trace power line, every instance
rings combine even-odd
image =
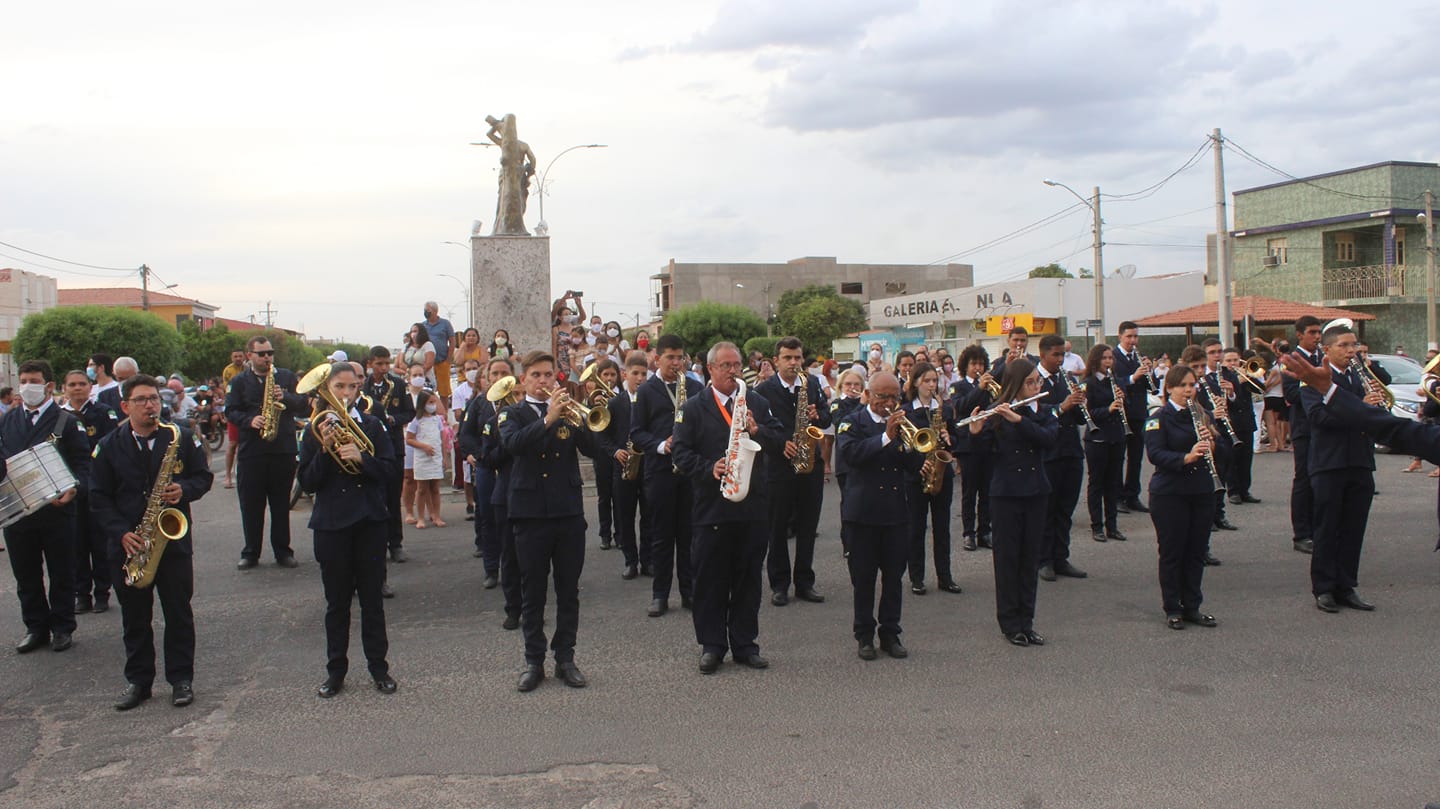
[[[88,277],[112,279],[118,277],[110,274],[92,273],[47,265],[40,262],[6,253],[0,251],[0,256],[25,264],[51,272]],[[126,270],[127,274],[135,274],[139,269]]]
[[[1021,236],[1059,220],[1075,210],[1087,207],[1084,203],[1078,202],[1039,220],[1016,230],[976,246],[927,263],[928,266],[944,263],[973,254]]]
[[[1390,202],[1400,198],[1390,195],[1372,195],[1358,194],[1337,189],[1319,184],[1310,180],[1300,178],[1275,166],[1251,153],[1242,146],[1229,138],[1225,138],[1224,143],[1241,156],[1256,165],[1289,180],[1340,196],[1358,200]],[[1409,200],[1420,199],[1421,195],[1416,195]]]
[[[77,262],[44,254],[21,247],[20,246],[0,241],[1,245],[49,260],[92,269],[120,272],[135,272],[137,268],[128,268],[108,267]]]
[[[1197,164],[1202,157],[1213,147],[1211,140],[1207,137],[1197,150],[1178,168],[1157,183],[1135,192],[1124,194],[1102,194],[1103,197],[1118,201],[1136,201],[1147,198],[1157,192],[1177,176]]]

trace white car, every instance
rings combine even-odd
[[[1420,408],[1426,397],[1417,391],[1423,371],[1423,365],[1408,357],[1388,354],[1371,354],[1371,361],[1380,365],[1391,375],[1392,381],[1387,387],[1394,397],[1395,403],[1391,409],[1392,415],[1411,420],[1418,420]]]

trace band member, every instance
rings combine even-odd
[[[607,550],[616,546],[614,524],[616,517],[613,482],[615,460],[613,452],[597,451],[592,461],[595,478],[600,541],[600,550]],[[591,398],[604,388],[615,393],[620,380],[620,370],[615,360],[597,350],[593,363],[597,365],[595,376],[599,381],[589,381],[584,392],[587,402],[602,401],[608,404],[608,400]]]
[[[376,417],[384,427],[392,446],[393,456],[397,459],[403,458],[405,449],[405,428],[415,416],[414,399],[407,393],[405,379],[391,371],[392,357],[386,346],[372,346],[369,357],[368,372],[364,380],[362,391],[372,402],[370,414]],[[387,545],[393,562],[404,562],[408,559],[403,549],[403,516],[401,507],[402,471],[398,462],[395,466],[396,476],[386,485],[387,531]]]
[[[1287,377],[1283,384],[1285,400],[1289,405],[1290,430],[1294,469],[1291,492],[1290,507],[1294,550],[1304,553],[1313,553],[1313,535],[1314,495],[1309,470],[1311,433],[1308,415],[1300,401],[1300,385],[1294,379]],[[1296,321],[1296,350],[1292,352],[1316,366],[1322,366],[1322,355],[1319,345],[1321,339],[1322,325],[1316,316],[1304,315]]]
[[[504,378],[514,376],[507,358],[495,358],[489,361],[484,375],[477,384],[474,394],[467,405],[458,432],[458,442],[463,460],[472,466],[475,503],[475,556],[481,558],[485,575],[482,583],[483,589],[493,589],[498,585],[501,559],[501,544],[493,502],[497,480],[496,469],[483,462],[486,435],[497,414],[496,405],[487,399],[488,387]]]
[[[1138,325],[1131,321],[1123,321],[1118,328],[1118,351],[1114,352],[1113,374],[1124,392],[1125,417],[1130,428],[1125,438],[1125,464],[1120,507],[1122,511],[1144,513],[1149,510],[1140,499],[1141,462],[1145,453],[1145,445],[1142,433],[1148,414],[1148,397],[1157,387],[1153,374],[1154,366],[1150,360],[1141,356],[1138,350]]]
[[[1240,399],[1240,382],[1233,372],[1223,367],[1223,347],[1218,339],[1211,337],[1201,343],[1205,356],[1205,365],[1197,377],[1197,390],[1201,400],[1217,421],[1216,445],[1224,445],[1223,449],[1217,450],[1216,458],[1221,464],[1222,480],[1228,481],[1233,473],[1243,442],[1248,442],[1253,436],[1253,413],[1249,414],[1249,432],[1244,432],[1241,426],[1246,415],[1237,411],[1241,405],[1248,411],[1249,403]],[[1214,528],[1218,530],[1239,530],[1227,518],[1225,511],[1226,491],[1215,491]]]
[[[908,537],[908,563],[912,594],[925,595],[925,540],[927,513],[931,524],[934,561],[939,590],[958,594],[963,590],[954,580],[950,565],[951,543],[950,523],[954,486],[954,468],[950,425],[955,421],[954,412],[938,395],[938,372],[929,362],[914,365],[905,394],[904,414],[916,428],[931,429],[936,425],[940,448],[928,456],[926,467],[909,470],[905,473],[906,496],[909,520]],[[932,475],[938,476],[940,483],[934,494],[926,494],[926,478]]]
[[[522,597],[520,567],[515,545],[515,538],[508,510],[512,461],[500,440],[499,415],[514,400],[503,400],[492,403],[496,412],[482,425],[479,461],[494,473],[495,483],[490,503],[499,550],[498,581],[502,592],[504,617],[501,628],[510,631],[520,628]],[[507,359],[502,366],[492,361],[492,386],[505,377],[513,376],[511,361]],[[517,381],[517,390],[512,396],[522,395]]]
[[[1124,541],[1128,538],[1119,530],[1117,522],[1118,503],[1122,494],[1127,422],[1124,398],[1114,396],[1119,380],[1113,377],[1113,353],[1109,346],[1101,343],[1092,347],[1087,357],[1085,387],[1087,408],[1097,429],[1086,431],[1085,448],[1088,474],[1087,499],[1093,540],[1102,543],[1110,539]]]
[[[731,468],[729,458],[733,434],[756,441],[764,454],[779,458],[789,436],[761,394],[747,388],[742,409],[736,382],[741,370],[741,353],[733,343],[723,342],[713,345],[706,357],[712,384],[686,403],[674,426],[673,461],[690,480],[694,491],[693,616],[697,642],[703,647],[698,667],[702,674],[714,674],[728,650],[737,664],[756,669],[768,668],[768,661],[760,655],[757,642],[762,568],[767,546],[768,492],[754,469],[734,471],[752,476],[747,497],[737,502],[722,497],[720,485]],[[743,410],[744,422],[736,434],[733,426]],[[749,462],[757,465],[763,455],[756,453]]]
[[[23,654],[49,644],[55,652],[70,648],[75,627],[75,504],[78,489],[70,488],[56,500],[3,529],[27,634],[15,648]],[[7,457],[45,442],[53,442],[77,482],[88,477],[90,461],[89,444],[78,419],[54,404],[55,378],[50,364],[43,360],[27,360],[18,367],[20,406],[13,406],[0,419],[0,443]],[[49,580],[47,599],[46,576]]]
[[[75,611],[103,613],[109,609],[111,582],[108,548],[103,533],[91,514],[88,495],[89,481],[87,476],[77,481],[75,532]],[[118,426],[118,418],[110,407],[95,400],[91,394],[92,385],[86,372],[74,370],[67,373],[63,382],[65,399],[60,406],[80,420],[92,453],[101,440]]]
[[[990,375],[998,381],[1003,375],[1005,366],[1007,362],[1015,359],[1022,358],[1029,360],[1033,366],[1038,363],[1038,357],[1027,353],[1029,336],[1028,330],[1021,326],[1016,326],[1006,335],[1006,348],[1003,354],[995,360],[990,369]]]
[[[1039,565],[1050,489],[1043,461],[1045,450],[1058,440],[1059,423],[1048,408],[1037,409],[1032,405],[1019,406],[1018,402],[1041,393],[1039,373],[1024,357],[1007,362],[994,415],[968,425],[972,435],[987,431],[995,434],[997,456],[991,488],[992,511],[995,528],[993,561],[996,584],[997,617],[1000,629],[1010,643],[1018,646],[1043,645],[1046,640],[1033,629]]]
[[[1208,421],[1197,426],[1195,412],[1190,409],[1191,398],[1196,396],[1196,373],[1184,364],[1171,368],[1164,382],[1166,402],[1157,415],[1146,422],[1144,430],[1147,453],[1154,469],[1150,482],[1151,518],[1156,530],[1159,553],[1159,580],[1167,627],[1182,631],[1187,623],[1216,627],[1215,617],[1199,612],[1203,597],[1201,586],[1212,526],[1216,488],[1207,457],[1213,462],[1212,434]]]
[[[1214,428],[1209,439],[1213,462],[1223,481],[1225,473],[1228,468],[1230,445],[1234,443],[1228,439],[1217,441],[1217,437],[1227,436],[1216,422],[1217,418],[1226,414],[1228,404],[1223,395],[1219,397],[1218,410],[1216,401],[1205,393],[1204,383],[1207,366],[1207,359],[1204,349],[1197,345],[1191,345],[1182,350],[1177,367],[1186,367],[1191,370],[1196,381],[1195,399],[1202,409],[1209,424]],[[1202,562],[1208,566],[1218,566],[1222,563],[1207,546]],[[1213,522],[1213,515],[1223,502],[1223,493],[1218,496],[1212,494],[1215,500],[1215,507],[1212,511],[1212,528],[1219,528]]]
[[[238,490],[244,545],[237,568],[243,570],[256,567],[262,549],[265,512],[268,505],[271,520],[270,541],[277,564],[291,568],[298,566],[291,545],[289,518],[289,500],[296,473],[296,414],[309,414],[309,399],[295,392],[297,380],[293,372],[273,367],[275,351],[267,337],[257,336],[249,339],[247,346],[250,369],[233,377],[226,399],[226,418],[240,429],[238,457]],[[274,414],[278,427],[274,440],[266,441],[261,436],[265,392],[272,369],[274,373],[273,397],[276,404],[284,406]]]
[[[543,626],[545,604],[552,568],[555,583],[556,623],[551,646],[555,657],[555,675],[575,689],[589,684],[573,660],[579,613],[578,581],[583,567],[586,529],[578,454],[593,455],[593,435],[587,428],[570,423],[572,398],[563,389],[556,391],[555,360],[548,352],[532,351],[522,361],[524,400],[503,410],[498,419],[503,448],[513,460],[507,510],[513,530],[521,580],[522,598],[521,620],[525,639],[526,668],[516,686],[521,693],[535,689],[543,679],[546,638]]]
[[[397,690],[386,659],[388,648],[381,588],[385,573],[387,527],[386,488],[393,477],[396,460],[388,434],[377,418],[360,413],[354,406],[362,378],[347,361],[328,365],[321,398],[328,406],[318,407],[305,432],[300,454],[299,473],[302,486],[315,495],[309,526],[314,532],[314,555],[320,567],[326,602],[325,624],[328,674],[316,693],[323,698],[332,698],[341,691],[348,671],[351,597],[359,596],[362,647],[375,688],[386,695]],[[356,430],[373,445],[374,453],[362,451]],[[335,407],[344,408],[350,422],[336,412]]]
[[[901,436],[900,421],[908,416],[899,408],[900,386],[896,377],[881,371],[870,378],[866,406],[854,409],[837,427],[837,448],[848,469],[845,487],[851,491],[842,498],[842,534],[846,545],[853,592],[853,630],[861,660],[876,660],[875,636],[878,628],[881,649],[894,658],[908,657],[908,649],[900,642],[903,598],[902,583],[909,553],[907,535],[907,497],[910,491],[905,475],[919,470],[926,461],[924,454],[909,451]],[[881,588],[877,621],[875,592],[877,572]]]
[[[962,530],[964,538],[963,546],[966,551],[974,551],[979,547],[990,548],[992,544],[989,490],[995,455],[992,433],[986,432],[972,436],[968,430],[957,430],[953,436],[956,454],[960,464]],[[964,375],[949,391],[952,409],[960,417],[978,408],[985,409],[992,403],[990,388],[996,381],[988,370],[989,362],[987,352],[978,345],[970,345],[962,351],[959,363]]]
[[[1047,396],[1039,402],[1056,414],[1059,425],[1058,440],[1045,454],[1045,470],[1052,489],[1047,504],[1044,539],[1041,546],[1039,578],[1054,582],[1058,576],[1086,579],[1087,573],[1069,562],[1072,516],[1080,495],[1085,459],[1080,430],[1087,427],[1085,393],[1077,383],[1073,392],[1066,380],[1067,374],[1063,369],[1066,356],[1066,341],[1058,335],[1047,335],[1040,340],[1040,366],[1041,391]]]
[[[838,424],[859,408],[868,404],[868,396],[865,392],[866,382],[864,373],[852,368],[840,374],[837,383],[838,395],[830,402],[830,413],[831,425],[838,431]],[[838,450],[838,440],[833,454],[835,475],[843,509],[843,503],[848,467]],[[842,530],[842,544],[844,539]]]
[[[622,386],[606,405],[610,413],[610,424],[597,437],[600,452],[611,458],[611,488],[615,514],[614,538],[621,550],[624,560],[623,579],[632,580],[638,576],[639,557],[636,530],[636,518],[641,482],[639,474],[633,479],[626,479],[626,470],[634,463],[644,463],[632,458],[631,451],[635,447],[630,442],[632,415],[640,389],[648,376],[648,360],[643,352],[633,350],[626,359]]]
[[[776,375],[758,385],[756,390],[766,401],[789,435],[782,455],[769,458],[765,464],[768,482],[772,489],[769,550],[767,556],[767,571],[773,606],[783,606],[789,603],[789,587],[794,584],[796,598],[820,604],[825,599],[815,588],[814,549],[824,489],[824,469],[819,457],[819,442],[811,439],[807,450],[813,463],[807,471],[797,471],[795,460],[804,448],[796,440],[797,411],[803,384],[806,398],[805,410],[810,426],[822,430],[830,424],[828,404],[818,380],[802,371],[803,347],[798,337],[788,336],[777,341],[775,361]],[[793,566],[788,544],[788,533],[793,524],[795,539]]]
[[[1313,551],[1311,562],[1312,592],[1319,610],[1334,613],[1342,606],[1368,611],[1375,607],[1356,593],[1360,557],[1374,490],[1374,439],[1356,422],[1344,419],[1323,405],[1323,394],[1307,386],[1300,389],[1311,440],[1308,470],[1315,497]],[[1322,336],[1323,356],[1332,373],[1333,385],[1362,398],[1366,404],[1384,406],[1381,392],[1368,393],[1363,381],[1356,378],[1347,366],[1355,354],[1356,337],[1348,326],[1337,325],[1325,330]]]
[[[1254,436],[1258,427],[1255,416],[1256,390],[1241,377],[1244,372],[1241,353],[1236,347],[1226,347],[1224,351],[1222,360],[1236,393],[1233,405],[1230,409],[1231,419],[1241,440],[1232,455],[1230,475],[1227,484],[1230,504],[1252,504],[1262,502],[1251,494],[1254,447]]]
[[[172,687],[172,704],[179,708],[193,703],[195,633],[191,601],[194,581],[191,503],[203,497],[214,484],[207,451],[188,428],[159,423],[161,382],[152,377],[140,374],[127,379],[120,392],[127,420],[101,440],[94,452],[90,477],[92,515],[109,548],[108,575],[112,578],[121,613],[126,660],[124,672],[128,686],[113,707],[124,712],[150,698],[156,673],[153,626],[154,594],[158,594],[165,627],[163,636],[165,679]],[[133,587],[126,583],[124,564],[127,557],[147,550],[143,530],[153,538],[160,525],[142,525],[172,443],[175,454],[168,485],[158,494],[164,507],[177,509],[185,516],[185,534],[166,543],[156,566],[152,587]]]

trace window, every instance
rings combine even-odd
[[[1279,238],[1267,240],[1267,255],[1274,257],[1278,264],[1288,264],[1288,238]]]
[[[863,283],[859,282],[842,282],[840,286],[840,293],[846,295],[863,295]]]
[[[1394,265],[1405,265],[1405,239],[1404,237],[1405,231],[1397,228],[1395,232],[1394,251]]]
[[[1341,234],[1336,237],[1335,242],[1335,260],[1341,262],[1353,262],[1355,259],[1355,247],[1354,236],[1351,234]]]

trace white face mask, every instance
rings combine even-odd
[[[573,324],[577,321],[578,317],[573,314],[566,314],[562,320],[567,324]]]
[[[46,390],[46,384],[42,383],[22,383],[19,387],[20,396],[24,404],[30,408],[37,408],[44,403],[47,397]]]
[[[869,354],[871,360],[881,360],[882,352],[878,349],[872,349]]]
[[[504,346],[508,343],[508,339],[503,336],[496,336],[494,339],[494,343],[498,346]]]
[[[436,413],[438,408],[436,404],[432,403],[428,403],[425,408],[427,413],[432,414]]]
[[[424,377],[417,376],[411,378],[410,383],[411,387],[418,389],[423,388],[425,380]]]
[[[606,333],[609,337],[614,338],[619,336],[620,334],[619,330],[615,329],[609,329]]]
[[[465,377],[467,381],[473,384],[478,377],[478,370],[474,369],[465,371]]]
[[[591,331],[597,333],[601,331],[603,327],[603,323],[592,323],[590,327]]]

